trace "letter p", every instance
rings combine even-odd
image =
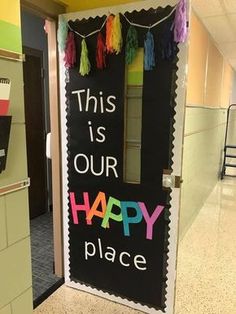
[[[130,236],[130,224],[135,224],[139,223],[142,219],[142,213],[140,208],[136,202],[121,202],[121,209],[123,220],[124,235],[126,236]],[[128,216],[128,209],[131,208],[135,210],[136,214],[135,216]]]
[[[96,252],[96,248],[94,244],[91,242],[87,242],[86,240],[85,245],[85,259],[88,260],[88,257],[94,256]]]

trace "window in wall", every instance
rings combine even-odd
[[[140,183],[141,167],[141,142],[142,120],[142,104],[143,82],[143,50],[144,49],[140,48],[134,61],[131,65],[127,66],[127,86],[126,90],[125,123],[125,147],[124,158],[125,162],[124,173],[124,181],[128,183],[138,184]]]

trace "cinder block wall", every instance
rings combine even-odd
[[[32,287],[29,227],[28,190],[24,189],[19,191],[0,196],[0,314],[30,314],[33,312],[32,305]],[[0,187],[6,186],[13,183],[23,180],[27,178],[27,166],[24,111],[23,78],[22,63],[15,61],[0,58],[0,76],[11,79],[10,110],[9,114],[12,115],[12,122],[7,163],[7,169],[0,174]],[[19,0],[1,0],[0,23],[0,32],[6,36],[1,36],[0,43],[0,49],[10,50],[21,53],[20,5]]]

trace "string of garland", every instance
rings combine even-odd
[[[62,17],[59,22],[58,35],[58,43],[60,51],[65,53],[64,59],[66,69],[74,67],[76,60],[76,47],[74,33],[82,38],[81,47],[81,52],[79,72],[82,76],[88,75],[91,69],[91,65],[89,59],[86,38],[98,33],[97,39],[96,58],[96,64],[98,69],[104,69],[106,66],[106,54],[119,54],[123,48],[122,27],[120,19],[120,14],[114,15],[110,14],[103,22],[100,28],[86,35],[82,34],[74,30]],[[126,64],[131,64],[134,60],[136,56],[138,47],[138,35],[137,28],[141,28],[148,29],[144,41],[144,69],[147,71],[153,70],[156,66],[155,57],[155,52],[154,37],[151,31],[151,29],[155,27],[167,19],[175,13],[174,21],[172,25],[168,25],[168,30],[165,26],[165,32],[162,37],[161,41],[162,49],[162,57],[166,59],[170,59],[176,51],[176,44],[185,42],[187,37],[187,9],[186,0],[179,0],[178,4],[173,9],[168,15],[153,24],[148,26],[131,22],[125,14],[122,15],[130,25],[127,33],[125,47],[125,58]],[[106,27],[106,37],[104,38],[101,32],[104,26]]]

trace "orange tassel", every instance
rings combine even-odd
[[[114,16],[112,15],[110,15],[107,20],[106,25],[106,47],[107,53],[112,53],[114,52],[113,45],[113,28]]]

